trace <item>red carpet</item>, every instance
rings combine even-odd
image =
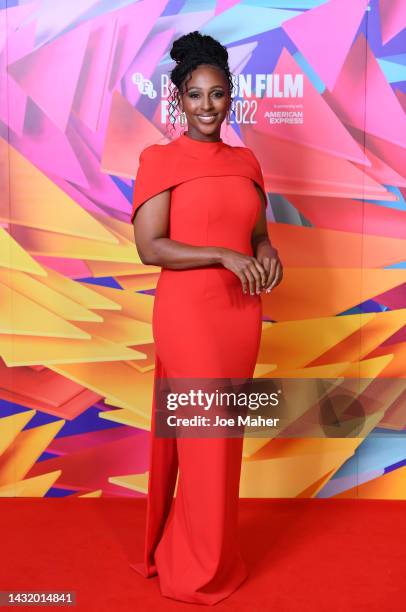
[[[232,596],[212,607],[221,610],[252,612],[272,610],[276,612],[348,612],[359,611],[400,612],[405,610],[406,582],[406,502],[373,500],[290,499],[286,500],[241,500],[240,516],[242,551],[250,569],[250,577]],[[67,499],[23,499],[5,498],[0,501],[0,590],[18,590],[75,591],[77,600],[75,610],[87,612],[113,612],[171,610],[202,610],[205,606],[178,602],[160,596],[158,577],[144,579],[129,567],[129,562],[141,559],[145,508],[145,499]],[[24,607],[18,609],[50,610],[49,606]]]

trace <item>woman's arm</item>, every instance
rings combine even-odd
[[[245,294],[249,286],[251,294],[260,291],[261,283],[265,282],[266,276],[264,268],[254,257],[250,257],[236,251],[222,247],[212,246],[194,246],[168,238],[170,197],[170,190],[165,190],[142,204],[136,214],[133,221],[135,242],[141,261],[145,264],[180,270],[217,264],[222,265],[236,274],[240,278]]]
[[[170,190],[166,190],[153,197],[142,205],[138,211],[134,220],[134,235],[137,248],[141,261],[145,264],[177,269],[183,269],[221,263],[221,256],[220,249],[216,247],[195,247],[168,238]]]
[[[264,268],[267,276],[263,289],[268,292],[282,281],[283,269],[282,264],[279,258],[277,249],[273,247],[269,238],[267,226],[266,211],[266,206],[262,190],[255,184],[256,189],[261,199],[261,208],[259,217],[253,231],[251,241],[254,255]]]

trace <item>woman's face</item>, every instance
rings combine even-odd
[[[187,119],[187,132],[190,137],[201,140],[219,140],[221,125],[225,118],[230,106],[230,101],[228,81],[222,70],[210,65],[200,65],[191,73],[191,78],[187,79],[184,88],[179,100],[180,111],[185,112]]]

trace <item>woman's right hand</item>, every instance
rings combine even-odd
[[[251,295],[259,294],[266,283],[267,275],[263,266],[257,261],[255,257],[249,256],[244,254],[230,249],[226,248],[222,249],[221,264],[227,269],[234,273],[240,279],[244,294],[248,293],[248,287]]]

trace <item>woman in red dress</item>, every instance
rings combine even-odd
[[[165,145],[150,145],[142,151],[135,186],[132,218],[137,249],[143,263],[161,267],[154,303],[153,330],[156,351],[155,378],[249,378],[253,376],[260,341],[262,316],[261,291],[270,291],[282,278],[282,265],[268,238],[265,209],[267,201],[263,177],[258,161],[250,148],[228,146],[220,138],[221,125],[230,110],[233,86],[225,47],[211,37],[192,32],[175,40],[170,55],[177,63],[171,74],[182,124],[187,118],[187,131]],[[158,575],[162,595],[182,601],[212,605],[230,595],[247,577],[247,568],[240,554],[238,536],[238,507],[243,438],[166,438],[155,436],[155,392],[152,417],[146,536],[143,562],[131,566],[146,577]],[[177,497],[173,497],[178,471]]]

